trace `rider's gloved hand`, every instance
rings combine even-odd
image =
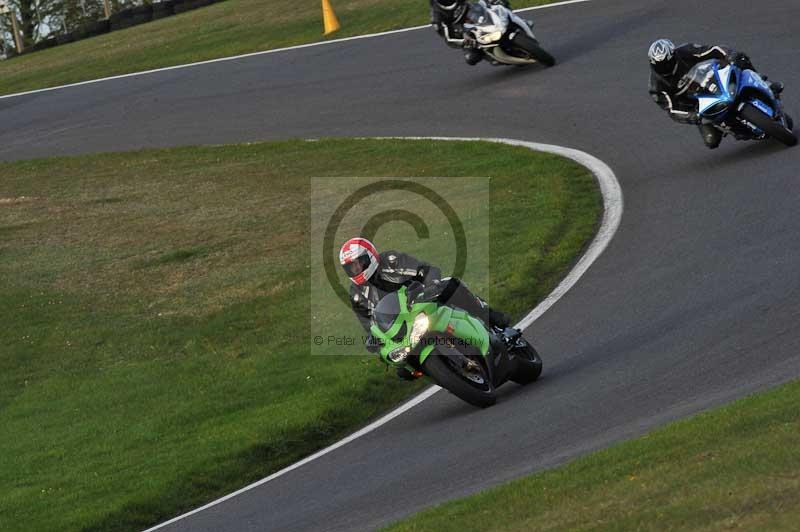
[[[424,301],[432,301],[438,298],[446,287],[446,283],[442,283],[444,282],[437,280],[432,282],[427,285],[419,296],[419,300]]]
[[[373,353],[378,353],[382,346],[382,342],[371,334],[370,335],[367,340],[365,347],[368,352]]]
[[[741,69],[750,69],[754,70],[753,65],[749,57],[745,53],[734,51],[728,54],[727,61]]]
[[[409,301],[414,302],[419,302],[430,301],[436,298],[440,294],[444,287],[444,285],[440,280],[435,280],[425,285],[416,281],[413,282],[408,286],[407,291]]]
[[[413,373],[408,370],[408,369],[403,367],[399,367],[396,371],[397,372],[397,376],[403,380],[409,381],[413,381],[416,379],[413,374]]]

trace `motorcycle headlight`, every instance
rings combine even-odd
[[[491,44],[498,41],[502,38],[502,32],[498,31],[494,31],[496,32],[486,33],[482,35],[477,38],[478,42],[482,44]]]
[[[406,347],[399,347],[389,352],[387,356],[388,360],[395,364],[403,362],[407,357],[410,349]]]
[[[422,313],[415,318],[410,336],[410,341],[412,346],[416,345],[420,341],[422,336],[427,332],[430,324],[429,319],[427,315]]]

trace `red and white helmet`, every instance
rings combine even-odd
[[[368,281],[378,268],[380,260],[379,254],[375,246],[369,241],[363,238],[353,238],[345,242],[341,248],[339,256],[341,265],[354,284],[359,285],[363,285]]]

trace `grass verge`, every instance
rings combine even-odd
[[[320,1],[262,0],[229,0],[211,6],[126,29],[0,62],[0,95],[55,86],[116,75],[319,41],[323,40]],[[342,26],[340,31],[331,35],[331,39],[378,32],[425,24],[430,21],[428,3],[416,0],[334,0],[333,4]],[[520,8],[550,3],[555,0],[523,0],[513,5]]]
[[[771,391],[749,397],[725,407],[672,424],[640,438],[579,459],[566,466],[519,480],[474,496],[441,505],[386,529],[392,531],[436,531],[621,530],[796,530],[800,519],[800,419],[797,406],[800,401],[800,381]]]
[[[0,163],[0,314],[5,319],[0,338],[0,529],[59,530],[129,530],[150,525],[264,476],[332,442],[421,387],[397,381],[371,357],[309,357],[309,201],[311,176],[491,176],[491,235],[494,273],[503,282],[484,291],[490,302],[520,315],[556,284],[594,232],[602,205],[590,172],[568,160],[519,148],[482,143],[370,140],[322,140],[188,148]]]

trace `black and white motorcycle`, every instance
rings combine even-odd
[[[504,0],[489,2],[479,0],[470,4],[463,23],[464,45],[472,46],[483,53],[485,58],[493,65],[525,65],[539,63],[549,67],[556,63],[555,58],[541,47],[532,30],[533,24],[517,15],[509,8]]]

